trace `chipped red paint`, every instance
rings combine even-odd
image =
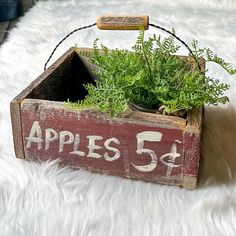
[[[61,108],[55,109],[50,106],[35,105],[24,101],[21,106],[22,128],[25,157],[32,159],[41,159],[46,160],[52,158],[60,158],[64,164],[74,167],[83,167],[97,172],[126,177],[145,180],[153,182],[181,185],[184,171],[183,168],[184,159],[183,144],[183,130],[177,128],[173,129],[160,127],[153,123],[136,124],[131,122],[127,119],[116,119],[112,120],[105,117],[99,117],[91,113],[85,112],[77,112],[70,110]],[[79,150],[86,155],[83,156],[72,154],[74,143],[64,145],[63,151],[59,152],[59,137],[51,142],[49,148],[45,151],[45,130],[49,128],[52,129],[58,134],[62,131],[68,131],[75,137],[76,134],[80,136]],[[144,141],[142,149],[139,154],[137,152],[140,147],[137,147],[137,134],[147,131],[158,132],[163,135],[160,142],[148,141]],[[40,149],[38,149],[38,144],[34,142],[27,148],[28,137],[35,121],[38,123],[42,132],[42,140]],[[88,157],[88,151],[89,139],[86,137],[92,135],[101,136],[103,140],[96,140],[96,145],[103,148],[94,151],[101,156],[100,158]],[[103,157],[106,152],[110,156],[114,156],[114,152],[106,149],[103,142],[112,138],[119,140],[119,144],[112,142],[111,147],[118,149],[120,153],[120,157],[113,161],[108,161]],[[151,160],[150,151],[146,150],[152,150],[157,157],[156,167],[153,170],[145,172],[141,171],[134,167],[150,164]],[[177,155],[174,162],[170,164],[170,158],[169,154],[173,148],[176,149]],[[176,165],[172,168],[170,167]]]
[[[189,176],[196,177],[198,174],[199,165],[200,157],[200,138],[198,133],[192,133],[188,131],[187,130],[184,134],[184,144],[183,146],[185,154],[184,155],[184,174],[185,176]]]

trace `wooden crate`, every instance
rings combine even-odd
[[[196,188],[200,154],[200,141],[202,117],[202,109],[193,110],[187,114],[187,119],[170,116],[127,110],[118,118],[110,119],[108,115],[91,109],[81,110],[70,108],[63,102],[69,98],[72,102],[84,98],[86,91],[82,84],[95,81],[90,71],[91,64],[83,57],[79,57],[72,47],[49,68],[44,72],[11,102],[11,114],[16,157],[24,159],[39,159],[44,160],[60,158],[63,165],[68,165],[75,168],[85,168],[96,172],[149,181],[158,183],[182,186],[187,189],[192,189]]]

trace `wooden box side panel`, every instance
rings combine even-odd
[[[187,189],[192,189],[196,188],[198,172],[199,168],[200,154],[200,146],[201,132],[202,120],[203,112],[203,108],[197,108],[199,109],[194,109],[190,112],[188,114],[188,121],[184,134],[184,168],[183,187]]]
[[[67,108],[65,104],[38,100],[25,99],[22,103],[22,119],[23,139],[26,158],[41,159],[60,158],[63,164],[78,168],[83,167],[93,171],[130,178],[139,179],[160,183],[176,185],[182,185],[184,156],[183,153],[183,130],[177,128],[173,129],[160,126],[154,122],[137,122],[134,120],[123,118],[119,118],[111,120],[110,118],[91,110],[76,111]]]
[[[187,189],[192,189],[196,188],[198,172],[199,167],[200,155],[200,134],[186,132],[184,136],[184,151],[185,155],[184,162],[184,172],[183,183],[183,187]]]
[[[22,126],[20,106],[19,102],[16,100],[12,100],[10,104],[10,109],[12,128],[13,135],[14,147],[16,157],[23,159],[25,158],[24,153],[24,147],[22,133]]]

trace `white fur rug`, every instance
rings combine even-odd
[[[236,1],[230,0],[194,0],[190,1],[162,0],[129,0],[123,1],[107,0],[103,1],[96,0],[52,1],[40,2],[21,19],[16,28],[11,31],[8,39],[0,49],[0,180],[0,235],[29,236],[54,235],[58,236],[97,235],[123,235],[128,236],[165,235],[236,235],[236,110],[234,103],[236,96],[236,76],[230,77],[217,67],[211,65],[211,75],[231,84],[231,89],[229,93],[231,104],[222,108],[214,107],[206,110],[203,134],[201,167],[198,187],[194,192],[175,187],[164,186],[90,173],[84,170],[74,171],[67,168],[62,169],[58,167],[56,163],[31,163],[16,159],[14,155],[9,109],[9,102],[24,88],[42,72],[44,63],[57,42],[69,32],[75,28],[95,22],[98,15],[110,13],[141,13],[150,15],[150,22],[155,23],[170,29],[174,27],[177,34],[189,43],[193,37],[198,38],[202,46],[208,46],[232,63],[236,64]],[[69,38],[59,49],[53,58],[54,60],[70,47],[77,43],[81,46],[92,47],[93,40],[98,36],[107,47],[130,48],[139,32],[104,32],[93,28],[78,33]],[[151,28],[148,34],[161,33]]]

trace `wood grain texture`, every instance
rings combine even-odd
[[[197,109],[193,109],[192,111],[188,112],[187,123],[186,130],[185,128],[184,135],[184,168],[183,187],[187,189],[192,189],[196,188],[198,172],[199,168],[200,154],[200,146],[201,132],[202,120],[203,112],[203,108],[199,108]]]
[[[132,122],[137,121],[135,122],[141,121],[139,122],[145,123],[145,122],[157,124],[161,127],[171,129],[177,129],[184,130],[186,126],[186,119],[181,118],[176,116],[169,116],[158,114],[143,112],[137,112],[130,109],[127,109],[121,116],[127,119],[128,120],[130,119]]]
[[[14,100],[11,101],[10,106],[11,117],[12,127],[13,137],[15,154],[17,158],[25,159],[24,152],[24,148],[22,134],[22,126],[20,105],[19,101],[14,99]]]
[[[115,16],[110,15],[106,16],[100,16],[97,20],[97,26],[99,29],[108,30],[139,30],[143,27],[146,31],[148,29],[149,25],[149,17],[145,15],[141,16],[138,15],[134,16]]]

